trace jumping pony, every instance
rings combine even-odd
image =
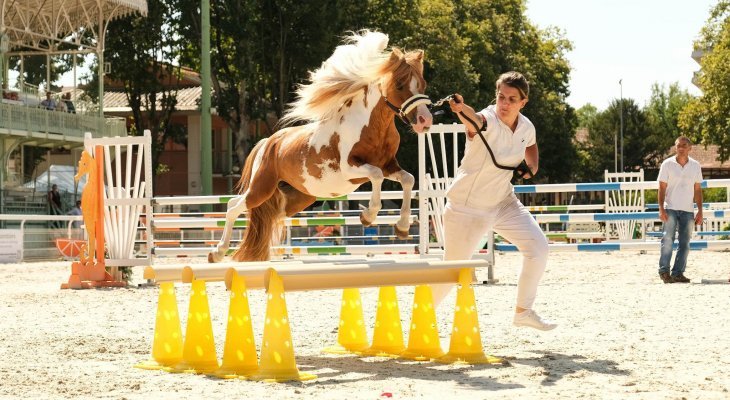
[[[228,250],[234,222],[241,213],[249,211],[249,222],[242,243],[232,257],[238,261],[254,261],[269,260],[270,246],[281,239],[283,219],[305,209],[319,197],[335,197],[350,193],[367,181],[372,182],[372,194],[367,208],[363,209],[359,219],[366,226],[372,224],[381,208],[381,186],[384,179],[400,182],[404,191],[400,217],[395,227],[398,237],[407,237],[410,224],[411,192],[415,178],[400,167],[395,157],[401,139],[393,121],[397,115],[418,134],[430,129],[432,117],[428,107],[431,102],[424,94],[426,83],[423,77],[423,50],[404,52],[396,48],[386,52],[389,36],[378,32],[362,31],[349,37],[320,68],[310,73],[310,83],[300,86],[297,91],[298,97],[281,120],[287,127],[258,142],[247,157],[239,184],[241,194],[228,201],[224,231],[220,241],[208,257],[210,262],[219,262]]]

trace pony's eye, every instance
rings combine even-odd
[[[399,84],[399,85],[396,86],[396,90],[401,91],[403,90],[404,86]]]

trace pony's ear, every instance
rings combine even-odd
[[[393,48],[389,59],[390,63],[394,63],[399,61],[403,58],[404,54],[401,50],[397,48]]]
[[[424,51],[422,50],[416,50],[413,52],[415,55],[415,60],[419,62],[423,62],[424,55]]]

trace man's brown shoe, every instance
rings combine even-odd
[[[669,283],[673,283],[675,282],[672,276],[667,272],[661,272],[663,273],[659,273],[659,275],[662,280],[665,284]]]
[[[683,283],[689,283],[690,281],[691,280],[682,274],[678,276],[671,276],[671,278],[674,282]]]

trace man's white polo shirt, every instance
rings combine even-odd
[[[703,178],[700,163],[690,157],[687,163],[683,166],[678,163],[675,155],[663,161],[659,171],[658,181],[667,183],[664,208],[681,211],[694,212],[694,207],[693,203],[694,195],[694,183],[701,183]]]

